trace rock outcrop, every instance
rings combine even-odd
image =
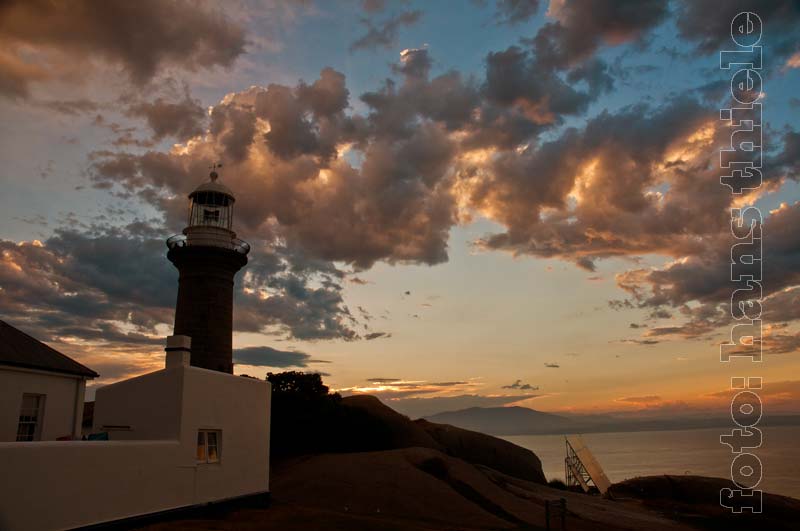
[[[392,447],[396,449],[418,447],[434,449],[472,464],[485,466],[514,477],[542,484],[546,483],[539,458],[533,452],[496,437],[443,424],[438,424],[423,420],[412,421],[384,404],[374,396],[364,395],[357,395],[344,398],[341,405],[362,409],[381,422],[391,434]]]

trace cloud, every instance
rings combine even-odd
[[[211,136],[195,139],[182,153],[150,151],[137,155],[120,152],[98,152],[93,155],[92,177],[97,187],[121,187],[131,194],[153,193],[152,186],[181,196],[194,186],[211,161],[225,160],[224,182],[237,193],[237,226],[244,237],[255,234],[262,239],[265,231],[276,233],[293,249],[300,249],[320,260],[345,262],[364,270],[376,261],[438,263],[446,260],[446,237],[455,220],[455,202],[445,180],[454,147],[443,128],[435,123],[422,125],[403,138],[386,138],[377,130],[362,148],[364,162],[356,168],[343,158],[335,157],[337,146],[364,141],[367,128],[364,118],[346,116],[343,112],[347,93],[340,74],[326,68],[315,83],[292,88],[273,85],[267,88],[255,88],[230,96],[212,110]],[[183,217],[183,201],[164,198],[161,206],[176,231]],[[269,124],[269,130],[258,130],[257,123]],[[235,107],[236,116],[227,111]]]
[[[528,21],[536,15],[540,4],[539,0],[498,0],[496,3],[495,17],[499,24],[515,25],[523,23]]]
[[[620,343],[640,345],[644,345],[648,346],[653,345],[660,343],[660,340],[648,339],[624,339],[619,341]]]
[[[535,391],[540,388],[537,386],[533,386],[527,383],[523,383],[518,379],[513,383],[508,385],[502,386],[502,389],[512,389],[524,391]]]
[[[467,77],[454,70],[432,77],[430,52],[425,47],[405,50],[385,81],[358,96],[363,112],[354,110],[344,74],[325,67],[314,81],[253,87],[227,95],[211,107],[207,132],[184,138],[197,130],[198,106],[190,96],[141,102],[140,116],[150,123],[156,137],[185,137],[172,149],[100,150],[91,154],[89,174],[95,187],[146,204],[163,216],[165,230],[177,232],[185,222],[185,194],[203,179],[210,162],[224,161],[223,181],[237,194],[236,233],[254,243],[250,266],[243,273],[236,297],[235,329],[309,340],[375,338],[382,332],[363,329],[343,299],[344,267],[353,275],[378,263],[438,264],[447,261],[450,229],[481,215],[502,228],[475,241],[481,249],[565,260],[592,272],[600,260],[649,254],[669,257],[673,262],[655,269],[636,267],[617,276],[617,283],[630,298],[610,304],[616,308],[646,308],[654,319],[680,311],[691,299],[716,304],[726,289],[716,280],[724,260],[721,243],[729,230],[730,194],[718,184],[713,156],[727,131],[717,126],[718,110],[690,96],[673,97],[659,104],[632,105],[597,113],[584,121],[566,122],[583,114],[609,85],[603,81],[607,69],[592,56],[601,46],[637,41],[662,18],[660,6],[652,14],[635,21],[638,4],[619,17],[619,27],[603,12],[592,22],[571,7],[555,6],[550,16],[563,28],[548,41],[556,47],[539,50],[530,42],[488,54],[484,71]],[[796,135],[788,130],[777,147],[767,185],[773,189],[792,175],[800,156]],[[796,283],[792,232],[786,232],[771,255],[777,289]],[[690,330],[696,337],[720,324],[713,311],[690,310],[697,320]],[[774,235],[789,230],[796,208],[791,205],[769,216]],[[649,328],[646,337],[666,337],[683,333],[671,324]],[[161,107],[177,111],[172,129],[158,124]],[[122,126],[116,126],[118,141],[134,143]],[[581,40],[568,35],[582,28],[594,33]],[[652,345],[656,339],[638,339]]]
[[[387,338],[391,337],[391,333],[381,332],[373,332],[364,335],[364,339],[368,340],[372,340],[382,338]]]
[[[77,1],[66,4],[35,0],[4,2],[0,10],[0,17],[4,22],[0,31],[0,78],[5,79],[0,85],[0,92],[8,96],[27,97],[31,83],[68,78],[80,69],[90,70],[96,60],[127,71],[132,82],[140,86],[150,81],[163,68],[172,67],[190,71],[217,66],[227,67],[244,52],[246,39],[243,28],[230,21],[221,11],[183,0],[168,2],[149,0],[134,2],[113,1],[103,2]]]
[[[195,136],[203,134],[206,115],[205,110],[198,100],[192,99],[187,88],[182,100],[172,102],[159,98],[151,102],[138,102],[130,106],[126,113],[130,117],[144,118],[153,133],[153,140],[159,141],[166,137],[172,137],[179,141],[184,141]]]
[[[314,363],[331,363],[324,360],[315,359],[310,355],[306,353],[298,351],[283,351],[267,346],[257,346],[253,347],[239,348],[233,350],[233,355],[234,363],[244,365],[261,367],[282,368],[296,367],[299,368],[305,368]]]
[[[0,283],[3,295],[0,299],[0,311],[13,321],[26,323],[36,330],[35,335],[46,340],[64,336],[78,337],[85,340],[116,341],[131,343],[161,343],[159,338],[149,335],[157,324],[170,322],[177,276],[163,256],[163,241],[140,239],[122,231],[113,231],[92,235],[69,230],[59,230],[48,240],[18,243],[0,240]],[[124,332],[119,323],[128,323],[132,329]]]
[[[657,395],[648,395],[644,396],[637,396],[617,398],[616,401],[621,402],[629,403],[639,405],[641,404],[648,405],[661,402],[661,397]]]
[[[463,392],[477,386],[476,382],[459,380],[447,381],[408,380],[391,378],[375,378],[368,380],[369,385],[344,388],[336,390],[346,396],[354,394],[368,394],[376,396],[383,400],[398,400],[417,397],[431,398],[435,397],[449,396],[457,392]]]
[[[617,285],[631,295],[628,307],[654,308],[654,318],[668,318],[672,315],[664,308],[677,308],[686,319],[683,323],[669,326],[653,327],[645,333],[646,337],[668,336],[701,337],[730,324],[732,320],[730,308],[731,289],[729,260],[732,237],[728,228],[728,234],[721,234],[718,239],[709,239],[708,245],[691,255],[672,261],[662,267],[629,270],[617,275]],[[770,237],[763,238],[763,254],[762,291],[757,298],[762,298],[763,318],[773,322],[794,320],[800,316],[795,307],[797,293],[794,287],[800,280],[797,252],[800,242],[794,228],[800,221],[800,202],[792,205],[783,204],[764,219],[761,231]],[[690,307],[689,302],[700,303]]]
[[[362,23],[367,27],[367,32],[362,36],[355,40],[350,46],[350,51],[355,51],[361,49],[367,50],[381,47],[388,49],[392,47],[396,41],[399,30],[403,27],[413,25],[419,21],[422,15],[422,11],[416,10],[410,11],[403,11],[375,25],[369,18],[362,19]]]
[[[53,236],[41,242],[15,242],[0,240],[0,312],[16,325],[25,325],[35,336],[44,340],[75,340],[108,345],[116,343],[147,351],[162,343],[164,332],[172,326],[178,271],[166,260],[163,236],[170,234],[161,227],[139,222],[118,228],[57,230]],[[354,331],[358,323],[342,300],[340,280],[343,274],[331,264],[321,263],[277,245],[268,250],[258,247],[251,252],[251,263],[235,284],[234,331],[263,332],[302,340],[339,339],[352,340],[361,337]],[[362,327],[368,336],[371,332],[368,327]]]
[[[361,3],[362,7],[366,12],[370,13],[379,12],[385,9],[385,0],[362,0]]]
[[[713,0],[682,0],[676,3],[677,18],[676,22],[680,37],[695,42],[697,50],[703,53],[715,53],[722,49],[730,49],[733,44],[730,34],[730,22],[739,12],[754,11],[753,4],[745,0],[736,0],[720,3]],[[771,50],[773,57],[782,58],[794,52],[798,34],[798,22],[800,22],[800,11],[792,0],[771,0],[764,2],[760,2],[755,10],[763,22],[764,28],[762,44]]]
[[[790,380],[776,381],[764,380],[762,383],[762,388],[757,391],[758,395],[768,407],[770,412],[785,412],[791,414],[795,414],[800,404],[800,380]],[[728,388],[705,395],[710,398],[719,399],[722,405],[726,407],[730,405],[730,400],[737,391]]]
[[[575,0],[567,2],[551,2],[546,15],[556,20],[544,25],[530,42],[543,66],[548,67],[566,68],[590,57],[603,45],[617,45],[643,38],[649,31],[665,20],[668,13],[668,4],[660,0]]]
[[[84,98],[79,99],[67,100],[46,100],[36,102],[41,106],[52,111],[71,116],[75,116],[95,112],[100,108],[100,104]],[[2,92],[1,87],[0,92]]]

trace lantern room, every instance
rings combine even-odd
[[[210,174],[210,180],[202,184],[189,195],[190,203],[188,227],[212,227],[232,230],[232,222],[233,206],[235,199],[232,193],[228,188],[218,181],[218,174],[214,170]]]

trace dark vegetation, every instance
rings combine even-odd
[[[674,519],[689,523],[699,528],[716,531],[747,531],[754,530],[787,531],[800,529],[797,522],[800,511],[800,500],[768,493],[762,493],[762,512],[754,514],[748,510],[736,513],[720,505],[720,492],[722,488],[738,489],[729,479],[689,476],[664,475],[629,479],[612,486],[612,495],[618,498],[635,498],[641,500],[645,507],[659,512]]]
[[[280,373],[268,373],[267,378],[272,384],[271,453],[276,458],[281,458],[309,454],[336,452],[352,452],[386,450],[392,447],[391,435],[385,424],[362,409],[348,406],[342,403],[342,397],[337,393],[331,393],[319,374],[289,371]]]

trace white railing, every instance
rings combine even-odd
[[[247,242],[238,238],[213,238],[213,241],[206,238],[187,238],[187,236],[182,234],[178,234],[172,236],[166,240],[166,244],[169,249],[190,246],[210,246],[227,248],[235,251],[241,254],[247,255],[251,248]]]

